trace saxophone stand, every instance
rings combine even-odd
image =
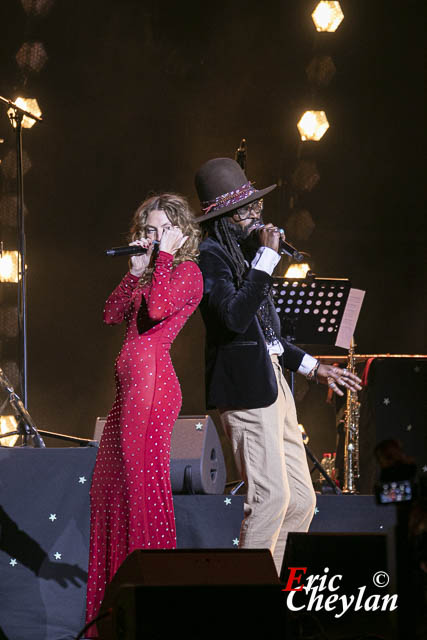
[[[361,304],[358,290],[352,290],[349,278],[318,278],[313,272],[309,271],[305,278],[273,277],[273,300],[281,321],[282,333],[290,343],[321,345],[335,345],[343,348],[347,348],[345,333],[351,326],[351,336],[354,330]],[[337,494],[343,493],[325,471],[320,463],[306,445],[307,454],[314,464],[312,471],[316,468],[326,481],[327,485]],[[294,375],[291,371],[291,390],[294,395]]]

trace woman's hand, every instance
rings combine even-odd
[[[188,238],[188,236],[184,236],[181,230],[177,225],[169,229],[165,229],[162,234],[159,246],[159,251],[163,251],[169,253],[173,255],[180,249]]]
[[[320,364],[317,371],[317,377],[320,382],[328,385],[331,390],[340,396],[344,395],[343,391],[339,388],[339,385],[350,390],[351,391],[356,392],[362,389],[360,385],[361,379],[357,376],[346,369],[343,369],[329,365]]]
[[[131,264],[130,273],[135,276],[140,277],[148,266],[150,262],[153,249],[153,245],[152,240],[144,238],[140,239],[130,243],[130,246],[140,246],[146,248],[147,250],[145,254],[131,256],[130,260]]]

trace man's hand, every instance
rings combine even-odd
[[[275,250],[278,254],[279,250],[279,245],[281,237],[281,231],[271,223],[268,223],[260,229],[259,234],[259,242],[260,246],[265,246]]]
[[[320,364],[317,371],[317,379],[321,382],[328,385],[331,390],[340,396],[344,395],[343,391],[338,387],[340,386],[355,392],[359,391],[363,388],[360,385],[361,379],[357,376],[346,369],[343,369],[329,365]]]

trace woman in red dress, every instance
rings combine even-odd
[[[189,317],[197,307],[202,296],[203,284],[201,273],[196,263],[200,233],[185,198],[174,194],[164,194],[147,199],[136,212],[131,230],[133,243],[148,249],[146,254],[132,257],[130,270],[107,300],[103,320],[108,324],[127,322],[124,343],[115,364],[116,397],[105,426],[98,453],[91,486],[91,530],[86,618],[88,623],[98,614],[105,588],[128,555],[136,549],[172,549],[176,547],[176,535],[170,478],[170,443],[172,430],[181,408],[181,390],[169,355],[171,344]],[[87,637],[98,637],[93,627],[87,631]],[[152,241],[159,241],[157,254]]]

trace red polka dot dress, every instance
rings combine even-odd
[[[126,321],[127,327],[124,343],[115,364],[116,397],[105,426],[98,453],[91,486],[91,528],[89,570],[87,590],[87,622],[96,616],[103,598],[105,588],[127,556],[136,549],[171,549],[176,547],[176,535],[170,478],[170,443],[172,430],[181,408],[181,390],[170,357],[171,344],[200,301],[203,289],[202,273],[194,262],[186,261],[172,268],[173,255],[165,252],[158,253],[151,284],[140,286],[138,277],[128,273],[107,300],[104,312],[104,320],[108,325]],[[98,637],[92,626],[92,635],[87,631],[87,637]]]

